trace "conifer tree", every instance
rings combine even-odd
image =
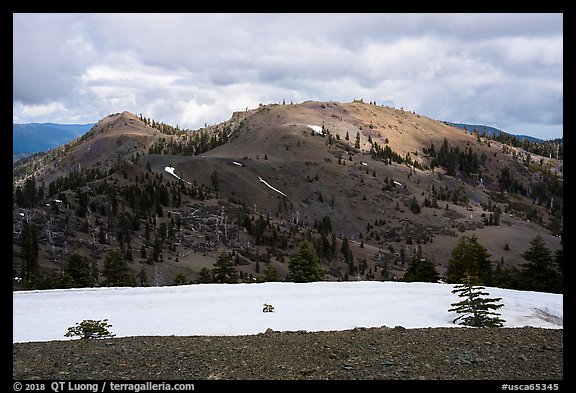
[[[345,237],[344,236],[341,247],[341,251],[345,257],[346,258],[350,251],[348,239]]]
[[[322,279],[322,275],[319,263],[319,259],[317,255],[307,242],[304,242],[299,251],[291,256],[288,268],[290,269],[286,280],[294,282],[308,282],[319,281]]]
[[[218,193],[219,189],[220,180],[218,172],[215,169],[211,175],[211,181],[214,191]]]
[[[414,255],[405,274],[404,275],[403,280],[407,282],[438,282],[440,276],[433,261],[422,258],[420,255]]]
[[[415,214],[419,214],[421,211],[420,205],[418,203],[414,195],[410,205],[410,207],[411,211]]]
[[[527,261],[522,266],[520,271],[522,282],[522,286],[528,290],[547,292],[562,292],[561,277],[555,266],[552,256],[549,250],[545,245],[543,238],[539,234],[530,241],[531,247],[520,255]]]
[[[466,272],[461,283],[454,286],[452,293],[456,294],[464,300],[451,304],[452,308],[447,311],[451,312],[455,312],[460,315],[454,319],[452,323],[457,323],[461,325],[476,327],[502,327],[505,320],[501,319],[499,313],[495,311],[504,305],[498,303],[502,298],[488,298],[489,293],[481,291],[485,288],[476,284],[480,281],[477,276]]]
[[[448,283],[461,283],[466,271],[479,278],[481,284],[490,286],[492,278],[492,264],[490,260],[490,255],[486,249],[478,242],[478,238],[473,235],[471,236],[463,236],[456,247],[452,251],[452,256],[448,263],[446,275]]]
[[[38,256],[38,251],[39,253],[37,232],[34,224],[29,224],[28,221],[23,221],[23,225],[21,235],[21,260],[22,262],[21,275],[24,280],[31,280],[35,274],[39,271]]]
[[[264,275],[263,280],[267,282],[274,282],[278,281],[278,276],[276,268],[270,263],[269,263],[265,269],[264,271]]]
[[[188,284],[188,281],[185,274],[181,272],[180,272],[175,276],[173,284],[176,286],[180,285],[184,285]]]
[[[103,285],[106,286],[132,286],[136,283],[127,261],[124,257],[123,253],[118,247],[109,252],[106,256],[102,273],[105,278]]]
[[[206,267],[203,267],[198,274],[198,277],[196,281],[198,283],[212,283],[212,271]]]
[[[380,279],[383,280],[388,280],[390,277],[390,272],[389,265],[388,261],[384,261],[383,264],[382,266],[381,264]]]
[[[350,264],[351,263],[353,262],[353,256],[352,252],[350,248],[348,238],[344,237],[341,248],[341,252],[343,253],[346,263]]]
[[[137,285],[143,287],[148,287],[149,285],[149,283],[147,273],[145,269],[143,268],[142,267],[139,273],[138,273],[136,277]]]
[[[94,279],[92,275],[92,267],[85,257],[74,251],[64,262],[62,266],[64,272],[70,279],[70,287],[90,287],[94,286]]]
[[[238,283],[238,274],[231,256],[227,252],[222,252],[218,257],[216,262],[211,272],[212,282],[217,283]]]

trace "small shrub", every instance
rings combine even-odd
[[[108,337],[112,337],[116,336],[107,329],[113,326],[109,324],[107,319],[102,320],[85,320],[80,323],[76,323],[76,326],[68,328],[68,331],[65,335],[65,337],[71,337],[78,336],[82,339],[95,339]]]

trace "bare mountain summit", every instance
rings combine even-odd
[[[14,182],[21,199],[14,207],[14,275],[22,275],[22,222],[33,222],[37,228],[39,245],[38,261],[42,271],[57,272],[72,251],[80,253],[100,272],[109,252],[118,247],[128,260],[131,271],[152,285],[199,282],[223,251],[230,252],[243,281],[285,279],[290,257],[305,240],[317,251],[326,280],[359,279],[402,279],[413,257],[431,260],[442,275],[461,236],[475,236],[487,250],[494,265],[520,266],[532,239],[539,234],[552,253],[561,248],[562,198],[562,159],[535,154],[495,138],[467,132],[412,112],[360,101],[345,103],[308,101],[292,105],[271,104],[233,114],[228,121],[196,130],[185,130],[126,112],[107,116],[80,138],[14,168]],[[352,263],[341,249],[346,241],[353,255]],[[28,196],[32,181],[37,193]]]

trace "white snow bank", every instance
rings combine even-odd
[[[459,297],[451,292],[453,285],[448,284],[360,281],[356,282],[333,282],[295,283],[275,282],[256,284],[200,284],[179,286],[123,288],[96,288],[31,291],[18,291],[13,293],[13,342],[68,340],[64,335],[68,328],[86,319],[107,320],[113,326],[108,330],[120,337],[135,336],[234,335],[257,334],[269,328],[278,331],[322,331],[345,330],[359,327],[402,326],[406,328],[445,327],[460,327],[451,323],[457,314],[448,311],[452,303],[460,301]],[[563,295],[485,287],[491,297],[501,297],[504,306],[498,310],[507,327],[531,326],[545,328],[563,328]],[[274,305],[274,312],[262,313],[263,303]]]

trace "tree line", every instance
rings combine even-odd
[[[481,245],[476,236],[463,236],[452,252],[444,279],[449,283],[457,284],[465,282],[468,276],[475,276],[475,284],[513,289],[558,293],[563,292],[563,249],[561,248],[553,255],[545,245],[542,237],[538,235],[531,240],[529,249],[520,254],[525,261],[520,267],[504,266],[503,261],[498,262],[495,267],[486,248]],[[60,270],[52,273],[40,272],[38,265],[38,251],[37,230],[25,220],[21,236],[21,276],[24,282],[24,287],[37,289],[103,286],[146,286],[150,283],[144,268],[136,276],[130,268],[129,259],[121,249],[116,247],[106,254],[102,271],[98,270],[95,261],[91,262],[74,250],[62,264]],[[321,266],[319,255],[306,239],[301,244],[298,251],[289,256],[287,282],[303,282],[322,281],[327,273]],[[198,274],[197,280],[190,281],[182,274],[175,279],[174,285],[193,283],[238,283],[243,278],[236,268],[238,264],[238,254],[233,251],[220,253],[212,268],[203,268]],[[432,260],[424,258],[420,248],[411,260],[402,280],[409,282],[437,282],[442,278]],[[344,255],[350,267],[349,273],[355,273],[354,258],[345,237],[340,250]],[[271,264],[267,262],[263,277],[259,281],[280,281],[277,273]],[[356,269],[362,269],[362,263]],[[333,248],[329,241],[329,249]]]

